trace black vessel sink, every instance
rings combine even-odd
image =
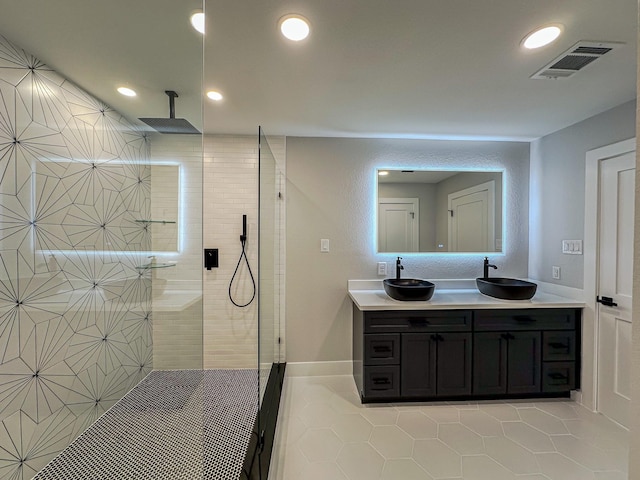
[[[507,278],[494,277],[485,279],[481,278],[476,279],[477,288],[482,293],[489,296],[505,300],[522,300],[531,299],[536,292],[537,284],[522,280]]]
[[[406,278],[400,279],[384,279],[383,284],[385,292],[393,299],[403,301],[427,301],[431,299],[435,290],[435,284],[425,280]]]

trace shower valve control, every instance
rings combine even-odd
[[[219,260],[218,249],[204,249],[204,265],[207,270],[211,270],[213,268],[217,268],[219,265]]]

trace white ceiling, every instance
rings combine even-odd
[[[163,90],[177,90],[176,114],[209,133],[255,133],[261,124],[270,135],[504,139],[528,140],[539,137],[636,98],[637,0],[260,0],[206,0],[207,30],[205,41],[189,25],[188,16],[203,5],[197,0],[0,0],[0,33],[130,118],[168,116],[168,100]],[[533,80],[528,77],[580,40],[625,42],[625,46],[602,57],[567,80]],[[292,12],[304,14],[312,23],[311,37],[297,45],[284,40],[275,29],[280,16]],[[553,44],[531,53],[520,48],[520,40],[538,25],[554,22],[565,25],[564,35]],[[226,96],[219,104],[203,98],[202,90],[217,88]],[[135,99],[124,98],[114,90],[123,83],[139,92]]]

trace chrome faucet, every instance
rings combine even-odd
[[[399,280],[401,277],[401,270],[405,269],[404,268],[404,267],[401,263],[402,257],[397,257],[396,266],[396,280]]]
[[[483,269],[483,278],[488,280],[489,276],[489,268],[497,269],[496,265],[489,264],[488,256],[484,258]]]

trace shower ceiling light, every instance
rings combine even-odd
[[[529,34],[523,39],[522,44],[523,47],[529,49],[535,49],[549,44],[558,38],[562,31],[561,27],[558,25],[552,25],[537,29]]]
[[[131,97],[135,97],[137,95],[135,91],[129,88],[125,87],[118,87],[117,90],[120,94]]]
[[[200,33],[203,34],[205,33],[205,16],[203,12],[198,12],[191,15],[190,20],[193,27],[196,30]]]
[[[297,14],[289,14],[280,18],[279,25],[280,30],[284,37],[293,41],[301,41],[308,37],[310,30],[310,22],[304,17]]]
[[[209,99],[216,101],[220,101],[223,99],[223,95],[219,92],[214,90],[211,90],[206,93],[206,94]]]

